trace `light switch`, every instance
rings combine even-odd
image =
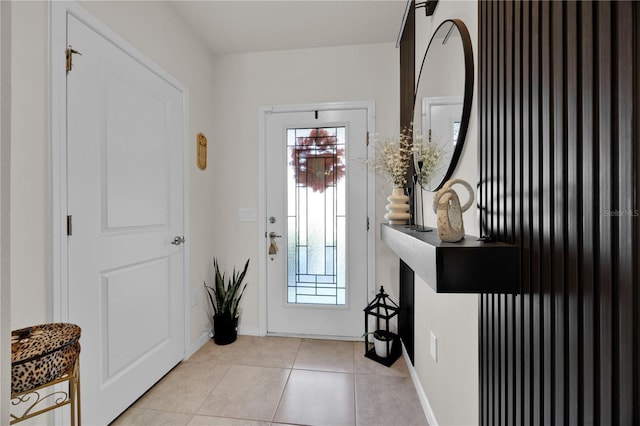
[[[239,219],[241,222],[245,222],[256,221],[257,219],[257,212],[255,208],[240,208],[239,211]]]

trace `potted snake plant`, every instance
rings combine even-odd
[[[225,273],[221,273],[219,267],[217,260],[214,258],[213,262],[214,266],[215,282],[214,286],[208,286],[205,281],[204,285],[213,309],[214,341],[216,344],[223,345],[229,344],[235,341],[237,337],[237,330],[239,315],[239,303],[246,287],[247,283],[243,283],[249,264],[249,260],[245,263],[244,268],[241,272],[236,272],[235,266],[230,277],[227,280]]]

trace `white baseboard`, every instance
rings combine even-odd
[[[201,336],[193,343],[188,347],[186,351],[184,360],[186,360],[199,350],[208,340],[212,338],[212,333],[209,331],[203,332]]]
[[[417,393],[419,400],[424,412],[428,422],[430,426],[439,426],[434,413],[429,403],[428,399],[415,369],[413,365],[403,344],[402,346],[403,354],[409,373]]]
[[[262,336],[258,327],[251,327],[239,326],[238,329],[238,334],[240,335],[261,336]]]

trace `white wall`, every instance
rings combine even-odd
[[[12,29],[13,45],[12,66],[13,70],[11,180],[11,304],[12,308],[11,325],[13,329],[52,320],[51,279],[51,242],[50,133],[49,69],[50,3],[38,2],[13,2]],[[82,4],[95,16],[113,29],[186,86],[189,92],[189,119],[188,126],[190,197],[190,286],[202,296],[202,282],[209,278],[210,258],[215,237],[211,224],[215,215],[215,195],[212,190],[214,171],[212,167],[203,172],[197,168],[195,150],[197,133],[202,132],[209,136],[213,134],[213,58],[207,48],[195,37],[166,2],[88,2]],[[208,316],[205,311],[205,299],[191,309],[191,329],[190,342],[195,343],[210,327]]]
[[[478,341],[478,295],[436,294],[421,278],[416,276],[415,285],[415,368],[437,421],[441,425],[469,425],[478,423],[479,398]],[[472,41],[474,57],[474,93],[469,126],[462,154],[453,178],[462,178],[475,187],[478,182],[477,157],[478,145],[477,108],[478,26],[477,1],[440,0],[433,16],[426,18],[422,9],[416,10],[416,76],[418,75],[423,58],[432,35],[443,20],[457,18],[463,20],[468,28]],[[466,234],[479,235],[478,213],[475,204],[463,215]],[[424,192],[425,222],[427,226],[436,226],[436,218],[431,209],[433,193]],[[438,361],[434,362],[430,355],[430,331],[438,337]],[[466,200],[465,195],[461,195],[462,203]]]
[[[257,333],[259,328],[259,295],[258,256],[260,244],[267,244],[263,235],[259,235],[259,222],[239,222],[238,209],[243,207],[258,208],[260,183],[258,150],[259,126],[259,110],[260,106],[375,100],[377,134],[397,135],[399,127],[399,51],[391,44],[372,45],[336,47],[230,55],[218,58],[215,71],[214,93],[216,108],[213,118],[215,131],[210,139],[211,159],[215,174],[213,191],[219,201],[219,207],[211,221],[216,239],[213,254],[219,258],[221,266],[229,270],[234,266],[241,266],[247,258],[251,258],[252,266],[248,275],[248,281],[239,330],[244,333]],[[397,261],[377,238],[377,280],[387,285],[388,279],[397,288]],[[385,211],[386,197],[390,192],[390,187],[378,187],[376,219],[371,228],[377,232]]]
[[[49,122],[48,5],[43,2],[12,2],[12,128],[10,233],[11,267],[11,325],[14,329],[51,320],[51,281],[50,277],[51,231],[49,224],[50,204],[49,176],[50,178]]]
[[[10,420],[9,415],[9,405],[11,388],[9,379],[11,374],[10,361],[10,284],[9,280],[10,262],[9,249],[10,195],[10,125],[11,89],[10,85],[11,57],[11,2],[0,2],[0,424],[8,424]]]

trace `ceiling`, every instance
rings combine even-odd
[[[352,0],[344,1],[322,0],[290,0],[286,1],[274,0],[213,0],[203,1],[175,0],[170,2],[175,10],[209,47],[214,55],[346,45],[384,43],[395,43],[401,27],[407,0]]]

